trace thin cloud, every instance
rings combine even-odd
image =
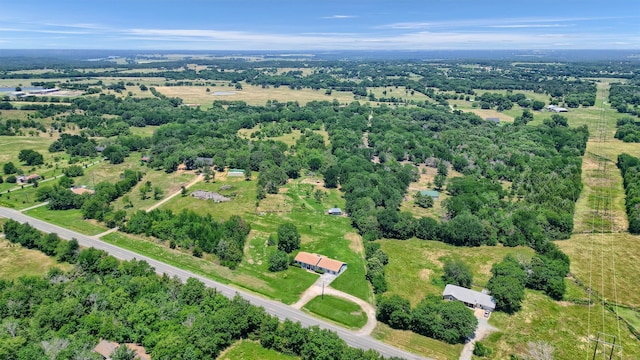
[[[328,16],[320,17],[323,19],[346,19],[355,18],[358,16],[352,15],[331,15],[333,16]]]
[[[551,25],[555,25],[550,27],[566,26],[559,23],[619,19],[622,17],[551,17],[549,18],[521,18],[473,19],[442,21],[403,22],[387,24],[376,27],[380,29],[391,29],[410,30],[446,28],[459,28],[482,27],[520,27],[524,28],[527,25],[534,25],[532,27],[547,27],[545,23],[556,23]]]
[[[497,25],[485,26],[488,28],[552,28],[567,27],[571,25],[563,24],[511,24],[509,25]]]

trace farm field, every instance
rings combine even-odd
[[[236,90],[235,87],[226,87],[222,86],[210,87],[210,92],[206,92],[206,87],[178,86],[161,86],[155,87],[159,92],[170,97],[179,97],[183,99],[185,103],[198,103],[204,108],[209,108],[214,100],[235,101],[243,101],[250,105],[263,105],[269,100],[276,100],[280,102],[297,101],[302,105],[312,101],[332,101],[336,99],[341,103],[349,103],[354,100],[352,92],[345,92],[333,91],[331,95],[325,95],[324,91],[316,91],[309,89],[293,90],[287,87],[282,86],[277,88],[271,87],[267,89],[257,86],[242,84],[243,90]],[[216,92],[224,94],[215,96]]]

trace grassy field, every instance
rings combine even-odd
[[[638,290],[637,277],[628,275],[640,273],[640,243],[638,237],[625,233],[617,234],[576,234],[568,240],[555,242],[571,259],[571,273],[588,287],[590,277],[597,292],[601,293],[601,284],[604,283],[604,292],[607,301],[615,302],[615,293],[619,303],[631,306],[640,306],[640,294]]]
[[[140,182],[132,188],[130,192],[115,201],[113,205],[115,209],[122,209],[127,210],[129,214],[140,209],[147,209],[164,198],[172,194],[181,190],[181,187],[186,185],[197,177],[194,172],[188,172],[180,171],[168,174],[164,171],[144,168],[145,174]],[[162,191],[162,197],[159,199],[154,199],[153,194],[153,190],[147,194],[145,199],[141,198],[140,188],[146,185],[147,182],[151,182],[152,189],[158,186]],[[133,206],[127,207],[125,201],[127,198]]]
[[[474,275],[473,285],[478,289],[485,287],[491,275],[490,271],[492,264],[499,261],[507,254],[512,253],[519,257],[530,258],[534,251],[526,247],[511,248],[500,246],[491,247],[487,246],[477,247],[457,247],[439,242],[413,239],[403,241],[395,240],[380,240],[381,247],[389,256],[389,262],[385,268],[385,274],[389,287],[388,294],[397,294],[409,300],[413,307],[427,295],[441,295],[445,285],[441,280],[443,261],[447,258],[459,258],[469,265]]]
[[[81,210],[77,209],[63,210],[48,210],[45,205],[24,212],[26,215],[49,222],[56,225],[87,235],[97,235],[110,229],[105,226],[98,223],[94,220],[84,220],[82,216]]]
[[[199,104],[204,108],[210,107],[214,100],[239,101],[243,101],[250,105],[263,105],[269,100],[276,100],[280,102],[297,101],[302,105],[314,100],[319,101],[332,101],[336,99],[341,103],[349,103],[353,101],[354,95],[350,92],[333,91],[331,95],[325,95],[324,89],[316,91],[309,89],[293,90],[288,87],[282,86],[278,88],[264,88],[257,86],[242,84],[243,90],[236,90],[235,87],[218,86],[214,87],[209,87],[210,92],[206,92],[206,87],[182,86],[160,86],[155,88],[162,94],[171,97],[178,97],[183,99],[185,103]],[[216,92],[231,92],[232,94],[219,96],[213,95]]]
[[[463,345],[452,345],[420,335],[414,333],[410,331],[396,330],[391,328],[385,324],[379,322],[371,336],[377,339],[402,349],[431,358],[441,360],[454,360],[459,358]]]
[[[333,296],[327,295],[323,298],[319,296],[314,298],[302,308],[321,317],[325,318],[353,329],[359,329],[367,323],[367,315],[360,307],[360,306],[350,301]]]
[[[291,133],[282,135],[277,137],[270,137],[267,138],[276,141],[280,141],[290,146],[295,145],[297,140],[302,136],[301,130],[294,129]],[[261,129],[260,124],[251,129],[241,129],[237,132],[239,136],[246,139],[250,139],[251,134],[255,133]],[[314,130],[314,132],[320,134],[325,140],[325,145],[329,146],[329,137],[328,133],[324,130]]]
[[[251,360],[255,359],[266,360],[289,360],[300,359],[297,357],[283,354],[273,350],[262,347],[259,342],[247,340],[242,340],[237,342],[223,352],[217,359],[220,360]]]
[[[256,209],[255,203],[256,199],[256,185],[255,181],[245,181],[243,177],[231,177],[227,178],[224,173],[216,173],[216,178],[210,182],[200,182],[189,188],[189,194],[198,190],[216,192],[233,200],[226,202],[216,203],[212,201],[197,199],[190,196],[177,196],[161,207],[164,209],[169,209],[177,213],[183,210],[191,210],[201,214],[209,213],[216,219],[227,219],[234,215],[238,215],[243,216],[248,213],[255,213]],[[227,190],[221,190],[222,186],[231,187]]]
[[[3,238],[0,242],[0,279],[8,280],[17,278],[21,276],[34,276],[46,274],[51,268],[56,267],[64,271],[70,270],[72,266],[65,263],[58,263],[52,258],[47,256],[40,251],[27,249],[19,245],[13,244]]]
[[[567,302],[556,302],[540,292],[527,290],[523,307],[517,314],[509,315],[495,311],[491,317],[491,324],[503,331],[492,334],[484,343],[494,350],[494,359],[506,359],[512,354],[520,356],[526,355],[528,342],[543,341],[553,345],[555,349],[555,359],[578,359],[587,357],[588,334],[595,336],[597,331],[604,331],[609,334],[618,334],[617,324],[613,315],[609,312],[604,313],[604,328],[602,312],[592,311],[590,320],[587,305],[578,305]],[[640,342],[629,331],[624,324],[620,324],[620,337],[617,342],[624,347],[623,359],[640,359]],[[592,343],[590,352],[594,351]]]

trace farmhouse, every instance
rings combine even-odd
[[[328,210],[328,214],[331,215],[335,215],[337,216],[342,215],[342,212],[340,208],[332,208]]]
[[[423,196],[429,196],[433,198],[433,200],[438,200],[439,198],[439,192],[434,190],[421,190],[420,193]]]
[[[347,268],[347,264],[343,262],[336,260],[331,259],[322,255],[304,252],[300,252],[295,256],[294,262],[298,264],[303,268],[315,271],[323,271],[321,272],[337,275],[343,272]]]
[[[488,311],[495,311],[496,301],[490,295],[451,284],[447,284],[443,293],[443,299],[453,301],[458,301],[462,302],[467,306],[471,308],[479,308]]]

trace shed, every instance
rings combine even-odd
[[[500,119],[496,117],[489,117],[485,119],[487,120],[485,121],[494,122],[492,123],[498,124],[500,123]]]
[[[235,177],[239,177],[244,176],[245,171],[242,169],[229,169],[228,174],[228,176]]]
[[[328,210],[328,214],[331,215],[342,215],[342,212],[340,208],[332,208]]]
[[[467,306],[471,308],[479,308],[488,311],[494,311],[496,306],[494,298],[487,294],[455,285],[447,284],[443,293],[443,299],[453,301],[458,301],[462,302]]]
[[[421,189],[420,194],[424,196],[429,196],[433,198],[434,200],[438,200],[439,198],[439,192],[435,190],[422,190]]]
[[[141,159],[142,162],[148,162],[150,159],[150,157],[148,156],[143,156]]]
[[[102,152],[104,151],[106,147],[104,146],[96,146],[95,148],[97,152]]]

